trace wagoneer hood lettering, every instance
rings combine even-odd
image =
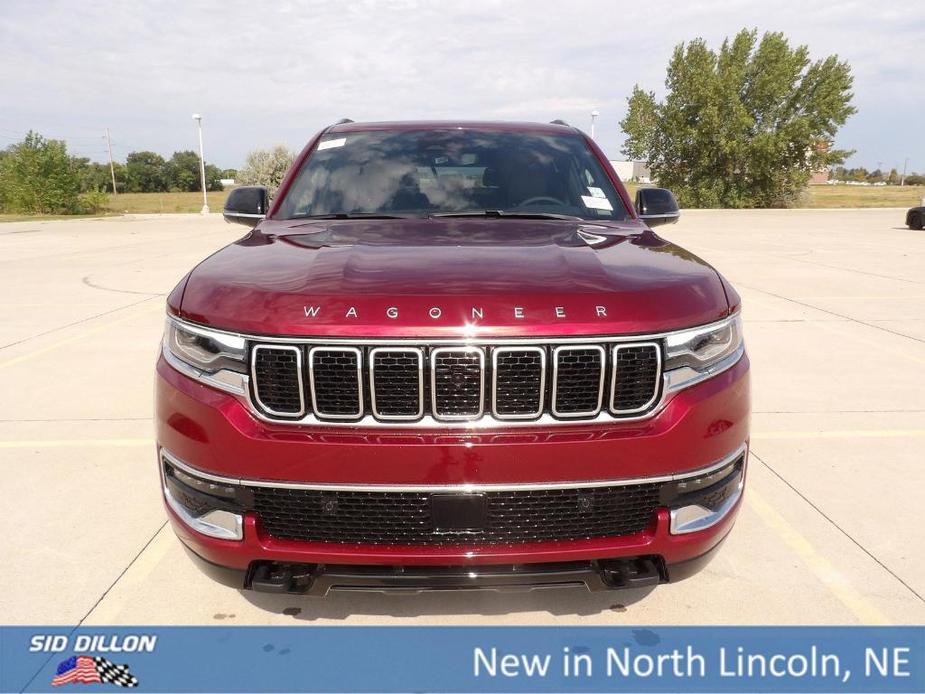
[[[466,219],[402,219],[264,223],[259,230],[207,259],[192,273],[183,296],[182,315],[194,321],[244,332],[307,335],[384,334],[398,336],[461,334],[460,330],[500,336],[526,330],[539,334],[589,334],[657,332],[717,320],[728,309],[722,285],[715,271],[701,260],[635,223],[609,225],[550,220],[500,220],[492,224]],[[226,281],[233,271],[235,283]],[[585,239],[594,234],[593,246]]]

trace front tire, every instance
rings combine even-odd
[[[913,230],[923,230],[923,215],[919,214],[916,214],[911,217],[909,224],[909,228]]]

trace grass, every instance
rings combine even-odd
[[[890,207],[910,207],[919,206],[925,193],[925,186],[855,186],[840,184],[810,186],[807,191],[807,197],[801,207],[816,208]]]
[[[806,208],[911,207],[920,205],[925,191],[925,186],[878,186],[821,185],[808,187],[803,203],[799,206]],[[202,206],[202,195],[197,192],[173,192],[169,193],[125,193],[110,197],[107,209],[101,214],[84,216],[95,217],[132,213],[198,213]],[[80,218],[74,215],[51,215],[47,216],[9,215],[0,214],[0,221],[30,221],[42,219],[59,219]],[[221,212],[228,192],[208,192],[208,204],[211,212]],[[636,184],[626,184],[631,197],[635,196]]]
[[[123,193],[110,197],[108,208],[110,212],[117,213],[198,213],[202,207],[202,194],[198,192],[169,192],[165,193]],[[207,192],[210,211],[215,212],[221,212],[228,192]]]

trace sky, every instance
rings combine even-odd
[[[807,44],[813,59],[835,54],[853,66],[856,113],[839,132],[836,147],[856,150],[848,165],[902,169],[907,157],[909,170],[925,171],[925,2],[918,0],[875,2],[793,0],[607,1],[520,0],[299,2],[275,1],[58,2],[51,0],[0,0],[0,148],[15,143],[30,129],[68,142],[69,151],[101,162],[107,158],[104,130],[110,128],[114,158],[122,161],[130,150],[151,150],[164,154],[199,147],[193,113],[202,113],[206,160],[223,168],[240,167],[248,151],[281,143],[300,150],[314,132],[345,116],[357,121],[405,119],[488,119],[548,121],[558,118],[589,131],[591,110],[599,110],[595,136],[611,159],[623,159],[620,124],[634,83],[663,95],[666,64],[675,45],[702,36],[713,48],[744,27],[784,32],[793,44]]]

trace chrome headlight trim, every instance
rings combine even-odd
[[[247,368],[247,343],[245,337],[199,327],[168,317],[165,324],[164,341],[165,349],[179,360],[202,372],[215,373],[223,369],[246,372]]]
[[[745,347],[742,327],[741,314],[737,313],[721,321],[696,328],[672,332],[665,335],[665,355],[664,371],[667,392],[675,392],[691,386],[713,377],[734,366],[745,353]]]

